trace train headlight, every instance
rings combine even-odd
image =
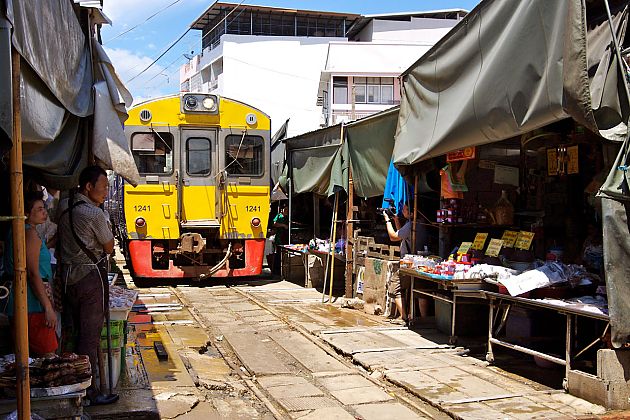
[[[137,217],[135,221],[135,226],[138,228],[142,228],[146,226],[146,222],[144,218],[142,217]]]
[[[218,114],[219,99],[216,95],[196,93],[187,93],[182,95],[180,104],[182,113]]]
[[[194,96],[186,96],[184,101],[184,105],[186,110],[194,110],[196,109],[198,105],[198,101],[196,97]]]
[[[216,100],[212,97],[208,96],[203,99],[202,104],[204,108],[210,111],[214,110],[216,106]]]
[[[252,227],[256,228],[261,226],[261,222],[260,218],[256,217],[254,217],[253,219],[252,217],[251,223]]]

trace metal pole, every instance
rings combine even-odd
[[[23,191],[22,146],[21,113],[21,103],[20,54],[12,47],[12,114],[13,121],[12,138],[13,144],[10,154],[11,207],[14,218],[12,224],[12,230],[14,249],[14,284],[13,288],[14,300],[16,375],[17,406],[18,416],[20,420],[30,419],[31,415],[29,373],[28,360],[29,354],[27,298],[26,254]]]
[[[630,101],[630,91],[627,78],[625,76],[625,70],[623,66],[621,51],[620,45],[614,30],[613,22],[609,4],[608,0],[604,0],[604,2],[608,18],[609,27],[611,32],[611,36],[614,44],[615,49],[615,53],[618,61],[618,65],[621,72],[626,95],[626,99]]]
[[[287,181],[287,185],[289,192],[289,201],[288,206],[289,208],[288,213],[289,211],[288,232],[288,243],[291,244],[291,240],[292,218],[292,180],[290,177]]]
[[[416,173],[414,180],[414,196],[413,209],[412,240],[412,244],[411,248],[412,254],[416,253],[417,223],[417,217],[418,211],[417,213],[418,195],[418,176]]]
[[[330,248],[331,256],[331,264],[329,290],[329,303],[333,302],[332,301],[332,297],[334,278],[335,249],[336,235],[336,227],[338,219],[337,218],[339,197],[339,193],[335,193],[335,200],[333,218],[333,234],[331,240]]]

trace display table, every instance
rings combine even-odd
[[[522,298],[483,290],[481,294],[489,301],[488,336],[488,351],[485,359],[490,363],[494,362],[493,344],[509,348],[527,354],[541,358],[566,367],[565,379],[563,384],[566,388],[568,373],[571,369],[572,361],[598,343],[600,339],[594,341],[573,355],[574,346],[573,339],[575,334],[576,318],[583,317],[598,320],[605,323],[603,336],[609,328],[609,316],[593,310],[586,305],[574,304],[560,304],[543,300]],[[506,322],[511,307],[516,305],[531,309],[552,311],[566,316],[565,349],[565,355],[564,359],[522,346],[510,343],[496,338]],[[495,309],[503,310],[499,319],[498,313],[495,321]],[[499,320],[499,325],[494,329],[494,323]]]
[[[307,267],[308,262],[306,257],[307,253],[303,250],[292,245],[283,245],[278,247],[281,253],[281,279],[291,281],[293,271],[290,257],[296,256],[300,257],[302,262],[304,273],[306,273]],[[304,286],[306,287],[306,276],[305,274]]]
[[[479,304],[479,300],[485,297],[480,293],[484,285],[484,281],[477,279],[454,279],[447,277],[428,273],[408,268],[400,268],[399,273],[400,276],[406,275],[411,277],[411,292],[409,297],[410,317],[411,324],[416,320],[414,300],[418,295],[432,298],[433,300],[445,302],[451,305],[451,314],[449,343],[454,345],[457,341],[456,328],[456,318],[457,309],[459,304]],[[471,303],[471,299],[476,300]]]
[[[80,391],[57,396],[37,397],[31,397],[31,411],[47,419],[78,419],[82,417],[83,413],[83,409],[82,400],[85,395],[85,391]],[[13,399],[2,399],[0,402],[0,415],[5,416],[16,410],[17,402]]]

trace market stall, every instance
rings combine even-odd
[[[334,263],[327,256],[333,242],[337,248],[342,245],[341,254],[352,255],[352,243],[345,238],[353,238],[353,227],[362,219],[356,219],[355,198],[367,199],[382,195],[387,177],[393,143],[393,136],[398,115],[398,107],[346,124],[340,124],[285,140],[287,161],[286,174],[289,200],[290,228],[290,243],[299,245],[294,222],[298,217],[303,224],[313,220],[312,236],[301,245],[305,245],[313,238],[313,243],[308,244],[310,263],[305,260],[305,266],[312,266],[313,258],[324,258],[324,281],[330,277],[326,273],[342,268],[346,275],[334,276],[334,285],[344,284],[347,297],[352,295],[353,258],[345,258]],[[379,203],[374,202],[374,216]],[[345,217],[341,211],[345,200]],[[321,247],[324,242],[329,245]]]
[[[31,410],[31,394],[35,398],[33,407],[40,411],[59,404],[60,396],[44,396],[30,392],[27,325],[24,209],[24,193],[33,182],[54,189],[67,189],[76,186],[79,172],[89,164],[98,162],[104,167],[115,170],[132,183],[137,181],[138,173],[122,128],[126,116],[125,103],[131,103],[131,97],[116,74],[112,64],[97,39],[100,25],[112,22],[101,12],[99,4],[82,5],[68,1],[54,2],[10,1],[3,2],[0,11],[0,89],[4,93],[0,99],[0,155],[9,161],[9,170],[0,171],[0,184],[5,197],[12,197],[0,204],[0,222],[12,222],[15,263],[13,285],[15,300],[15,365],[14,385],[16,398],[13,402],[20,419],[29,418]],[[69,389],[66,400],[71,407],[80,408],[75,402],[82,394]],[[1,223],[0,230],[4,239],[9,223]],[[34,374],[43,368],[35,361],[31,361]]]
[[[613,213],[620,215],[620,206],[595,197],[609,172],[608,198],[627,197],[627,146],[618,142],[628,138],[628,90],[621,58],[621,46],[627,48],[628,5],[624,2],[485,0],[403,75],[403,93],[393,158],[398,169],[409,178],[416,179],[431,171],[441,172],[440,205],[435,214],[414,214],[425,223],[439,227],[440,239],[437,258],[411,257],[410,268],[415,277],[438,282],[445,291],[460,279],[475,279],[478,292],[490,302],[489,355],[494,343],[567,366],[568,390],[610,407],[626,406],[627,401],[598,386],[611,378],[591,379],[602,372],[595,366],[607,353],[597,349],[612,348],[610,340],[600,340],[610,313],[612,343],[617,348],[628,342],[627,297],[616,292],[627,290],[627,263],[610,258],[627,254],[628,245],[625,220],[611,217]],[[542,329],[547,341],[566,335],[565,343],[514,345],[498,338],[493,327],[512,321],[515,310],[504,312],[496,325],[494,308],[516,306],[527,306],[522,326],[536,324],[533,312],[550,311],[568,320],[562,325],[555,316],[546,316]],[[581,363],[592,375],[574,375],[578,355]],[[602,235],[602,230],[619,240],[614,244]],[[520,331],[534,342],[535,334]],[[479,311],[478,320],[485,318],[488,312]],[[586,389],[597,390],[584,395]]]

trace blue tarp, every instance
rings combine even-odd
[[[399,172],[395,167],[393,162],[391,160],[389,168],[385,187],[382,208],[391,208],[389,200],[393,200],[395,204],[397,213],[402,213],[402,208],[405,203],[407,203],[412,193],[413,187],[407,184]]]

